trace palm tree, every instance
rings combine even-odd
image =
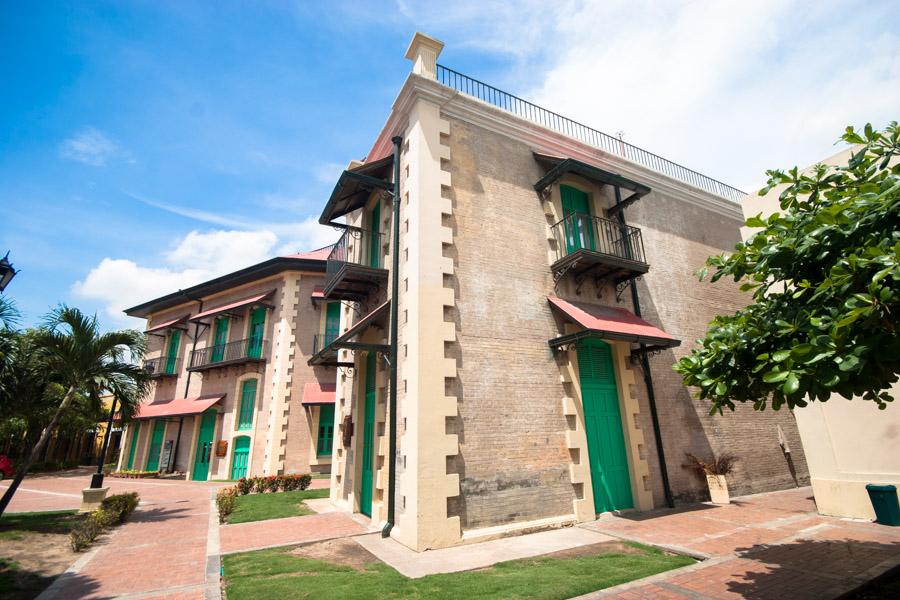
[[[142,358],[144,350],[144,335],[138,331],[128,330],[101,333],[96,316],[87,316],[77,309],[62,305],[48,315],[43,326],[37,333],[37,340],[48,369],[66,391],[62,399],[27,459],[23,462],[11,484],[0,501],[0,516],[5,511],[25,475],[44,449],[63,414],[79,394],[98,404],[102,393],[108,391],[129,392],[120,394],[120,402],[130,402],[128,407],[123,406],[123,413],[132,413],[149,385],[149,375],[135,363]]]

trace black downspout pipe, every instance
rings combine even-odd
[[[116,412],[118,398],[114,394],[106,429],[97,464],[97,472],[93,474],[90,487],[94,489],[102,488],[104,477],[103,468],[110,441],[115,412]]]
[[[388,493],[387,520],[382,532],[382,537],[389,537],[395,522],[396,452],[397,420],[398,345],[399,264],[400,206],[400,158],[402,138],[396,135],[392,140],[394,147],[392,207],[392,235],[391,258],[392,258],[390,324],[389,363],[389,435],[388,460],[389,467],[388,476]]]
[[[640,352],[640,361],[645,383],[647,390],[654,435],[666,503],[669,508],[674,508],[674,501],[668,475],[656,403],[654,387],[648,356],[645,343],[639,344]],[[636,281],[632,280],[630,285],[632,301],[635,315],[640,318],[641,312],[639,296]],[[627,242],[625,224],[624,211],[620,210],[616,214],[622,229],[622,235],[625,249],[630,253],[630,246]],[[621,192],[619,186],[614,186],[616,206],[621,203]]]

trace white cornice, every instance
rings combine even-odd
[[[401,134],[406,125],[410,108],[415,101],[422,99],[439,104],[444,115],[461,120],[527,144],[535,151],[577,159],[620,174],[648,185],[656,192],[666,196],[733,219],[743,221],[743,214],[739,204],[667,176],[614,154],[609,153],[517,116],[429,79],[410,73],[392,106],[392,111],[369,156],[377,159],[387,152],[391,137]]]

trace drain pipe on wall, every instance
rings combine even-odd
[[[391,138],[394,145],[392,226],[393,231],[391,253],[392,262],[391,287],[389,362],[390,369],[389,378],[389,434],[388,457],[389,468],[388,475],[388,493],[387,520],[382,532],[382,537],[389,537],[395,522],[396,453],[397,419],[398,346],[399,272],[400,198],[400,159],[402,139],[399,135]]]
[[[674,500],[668,476],[667,468],[656,403],[654,387],[647,351],[645,343],[639,344],[640,352],[640,362],[648,395],[648,399],[661,476],[666,503],[669,508],[674,508]],[[635,315],[640,318],[641,314],[640,302],[636,282],[632,280],[630,285],[632,301]],[[619,210],[616,215],[623,228],[623,238],[625,233],[624,228],[626,224],[623,210]],[[616,205],[621,204],[621,193],[619,185],[614,187]],[[631,248],[626,243],[625,248]]]

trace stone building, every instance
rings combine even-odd
[[[699,283],[694,274],[707,256],[731,249],[740,238],[741,191],[436,64],[442,43],[417,33],[406,54],[414,66],[365,162],[353,162],[341,176],[319,220],[346,230],[329,254],[323,292],[326,300],[341,300],[341,335],[311,357],[308,363],[338,368],[331,500],[346,510],[366,514],[409,548],[426,550],[588,520],[607,510],[640,510],[708,498],[705,482],[684,465],[687,451],[701,457],[733,451],[741,459],[729,480],[733,494],[760,492],[808,483],[808,475],[793,416],[788,411],[757,413],[744,407],[723,416],[710,416],[708,404],[695,399],[672,368],[717,313],[731,312],[746,301],[732,283]],[[397,419],[390,421],[390,314],[397,312]],[[392,242],[393,194],[399,195],[399,244]],[[394,156],[399,156],[399,190],[394,190]],[[391,435],[396,443],[396,459],[391,461]],[[794,453],[782,452],[786,440]],[[390,298],[395,277],[398,293]]]
[[[118,469],[180,471],[192,480],[235,479],[245,476],[331,471],[335,374],[332,368],[307,366],[308,357],[337,334],[339,305],[322,300],[321,292],[328,248],[308,253],[278,257],[125,310],[128,315],[147,319],[148,350],[144,365],[153,374],[153,388],[135,420],[126,426]]]

